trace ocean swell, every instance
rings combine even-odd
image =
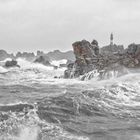
[[[140,126],[139,122],[140,116],[140,76],[139,72],[130,72],[119,77],[115,76],[109,79],[107,78],[99,80],[93,73],[89,80],[82,81],[79,79],[63,79],[61,76],[65,69],[58,69],[56,70],[52,68],[36,64],[32,65],[29,61],[27,66],[25,64],[20,68],[10,68],[4,73],[0,73],[0,140],[23,140],[27,139],[36,140],[97,140],[104,140],[127,139],[129,140],[139,138],[139,132]],[[54,76],[60,77],[55,79]],[[96,71],[95,75],[98,75]]]

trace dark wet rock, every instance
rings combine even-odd
[[[91,46],[94,51],[95,55],[99,55],[99,51],[98,42],[95,40],[94,39],[91,43]]]
[[[17,62],[16,60],[12,60],[10,61],[6,61],[5,63],[5,67],[9,68],[12,67],[20,67]]]
[[[73,68],[75,71],[74,64],[75,63],[70,63],[69,65],[68,63],[67,70],[65,70],[64,75],[65,78],[73,78],[74,74],[73,76]]]
[[[128,54],[133,55],[137,55],[140,51],[140,44],[137,44],[133,43],[131,44],[130,44],[126,50]]]
[[[83,41],[78,41],[72,44],[74,52],[76,59],[84,59],[86,61],[87,59],[87,61],[93,58],[95,58],[93,57],[99,54],[95,54],[95,48],[98,49],[100,48],[95,44],[92,44],[89,42],[85,40],[81,40]]]
[[[93,39],[94,40],[90,43],[93,45],[98,46],[98,44],[97,40]]]
[[[132,56],[134,58],[140,60],[140,44],[136,44],[132,43],[134,44],[130,44],[126,50],[127,54]]]
[[[59,67],[67,67],[67,64],[60,64]]]
[[[39,57],[35,59],[34,63],[39,63],[44,65],[49,66],[51,65],[48,59],[44,56],[39,56]]]
[[[53,66],[55,70],[58,69],[58,66]]]
[[[37,57],[42,56],[44,56],[45,55],[43,51],[39,51],[38,49],[37,53]]]

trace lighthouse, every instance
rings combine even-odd
[[[111,33],[110,38],[110,44],[112,47],[113,43],[113,33]]]

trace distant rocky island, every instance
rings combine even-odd
[[[18,52],[14,55],[15,54],[10,54],[8,53],[4,50],[0,50],[0,61],[2,61],[6,59],[6,58],[10,58],[14,60],[16,60],[18,58],[22,58],[32,62],[41,63],[45,65],[49,65],[49,61],[58,60],[67,59],[65,60],[71,61],[69,62],[75,61],[75,57],[73,51],[70,51],[62,52],[58,50],[55,50],[51,52],[45,53],[42,51],[37,51],[36,56],[33,52],[29,53],[31,52]]]
[[[117,45],[113,43],[113,34],[111,34],[110,39],[110,44],[101,48],[99,48],[98,42],[95,40],[93,40],[90,44],[90,42],[86,40],[78,41],[72,44],[73,49],[75,56],[76,59],[74,63],[70,63],[67,67],[67,69],[64,74],[64,77],[67,78],[73,78],[78,77],[83,75],[83,79],[84,79],[84,75],[90,73],[92,75],[91,71],[96,70],[100,73],[100,77],[102,78],[106,73],[106,75],[110,72],[108,71],[113,71],[118,73],[118,75],[121,75],[125,73],[125,69],[135,69],[140,67],[140,44],[131,43],[125,50],[123,45]]]

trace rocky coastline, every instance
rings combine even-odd
[[[84,76],[90,73],[90,76],[88,77],[92,77],[92,76],[95,71],[96,70],[99,74],[99,76],[101,79],[105,76],[103,75],[108,75],[109,77],[109,73],[110,71],[117,72],[118,76],[119,76],[125,73],[126,71],[126,69],[135,69],[140,67],[140,44],[130,44],[125,50],[123,46],[124,45],[120,45],[112,44],[112,43],[107,46],[100,48],[99,47],[98,42],[95,40],[93,40],[90,44],[90,42],[86,40],[81,40],[83,41],[78,41],[72,44],[73,49],[75,56],[76,59],[74,63],[70,63],[67,67],[67,69],[64,74],[64,77],[67,78],[76,78],[82,76],[82,79],[84,79]]]

